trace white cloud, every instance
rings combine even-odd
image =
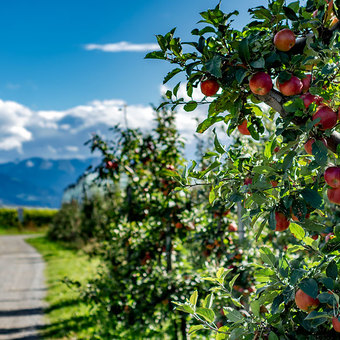
[[[159,49],[159,45],[150,43],[151,44],[135,44],[123,41],[122,42],[106,44],[88,44],[84,46],[85,49],[90,51],[91,50],[99,50],[103,52],[135,52],[150,51]]]
[[[63,158],[86,157],[90,156],[89,148],[83,144],[91,138],[91,133],[98,133],[103,136],[110,137],[109,128],[119,124],[125,127],[125,112],[129,128],[139,128],[143,130],[150,130],[155,125],[153,107],[142,105],[128,105],[122,100],[110,99],[108,100],[96,100],[86,104],[77,106],[64,110],[32,110],[18,103],[0,100],[0,160],[18,157],[24,157]],[[176,123],[182,137],[186,139],[188,147],[192,151],[195,140],[194,136],[197,125],[197,117],[200,122],[207,116],[208,105],[200,105],[195,111],[186,112],[181,105],[177,107]],[[193,98],[197,100],[203,99],[199,89],[194,89]],[[189,99],[185,92],[185,83],[179,89],[179,96]],[[168,89],[162,85],[160,91],[164,94]]]

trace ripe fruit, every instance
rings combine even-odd
[[[115,170],[118,166],[118,163],[113,161],[107,161],[106,163],[106,167],[107,169],[111,169]]]
[[[278,184],[278,181],[274,180],[270,181],[270,182],[273,188],[276,188]]]
[[[273,151],[275,152],[273,153],[276,153],[280,151],[280,148],[277,146],[276,146]]]
[[[332,323],[333,327],[336,332],[340,332],[340,320],[339,322],[338,317],[333,317],[332,319]]]
[[[329,201],[335,204],[340,205],[340,187],[338,188],[332,188],[328,189],[327,194]]]
[[[307,75],[306,76],[306,77],[301,79],[302,85],[303,83],[302,93],[306,93],[309,90],[311,82],[311,75],[309,74]]]
[[[267,73],[263,72],[257,72],[256,74],[252,76],[249,82],[249,86],[251,91],[255,94],[260,95],[265,95],[271,91],[273,84],[271,78]]]
[[[301,93],[303,86],[303,84],[301,80],[295,76],[292,76],[291,78],[283,83],[279,83],[281,82],[277,81],[277,86],[279,90],[283,95],[287,96],[291,96],[296,95]]]
[[[314,96],[308,92],[300,96],[300,97],[303,101],[306,109],[314,102],[319,105],[322,103],[322,98],[318,96]]]
[[[316,308],[319,304],[319,300],[313,298],[304,292],[300,289],[296,292],[295,297],[295,302],[298,308],[304,311],[309,312],[310,312]]]
[[[275,214],[276,226],[275,231],[283,231],[289,228],[290,222],[283,213],[276,211],[275,210]]]
[[[233,222],[229,224],[228,227],[228,231],[232,232],[236,232],[238,229],[237,228],[237,224],[236,226]]]
[[[183,228],[183,224],[179,222],[178,221],[175,225],[176,230],[177,229],[179,229]]]
[[[337,121],[337,113],[332,110],[332,109],[325,105],[320,105],[317,109],[315,113],[312,118],[312,120],[317,120],[315,119],[320,118],[320,122],[315,125],[320,125],[319,129],[321,130],[325,130],[333,128],[336,125]]]
[[[312,155],[313,154],[312,151],[312,146],[315,141],[316,141],[315,138],[312,138],[308,139],[304,146],[305,150],[307,153]],[[327,146],[327,141],[323,138],[317,139],[320,141],[324,144],[326,148]]]
[[[201,92],[206,96],[212,96],[216,94],[219,89],[219,85],[217,81],[214,79],[208,79],[202,82],[201,83]]]
[[[247,185],[252,184],[252,178],[248,177],[247,176],[244,180],[244,185]]]
[[[274,44],[279,51],[287,52],[288,51],[294,46],[296,41],[295,34],[289,29],[283,29],[277,33],[274,37]]]
[[[327,184],[333,188],[339,188],[340,186],[340,167],[333,166],[326,169],[324,173],[324,177]]]
[[[244,135],[251,135],[251,134],[248,129],[247,126],[247,120],[245,120],[247,119],[243,120],[242,125],[241,123],[238,127],[239,132]]]
[[[310,237],[314,240],[317,240],[319,236],[319,235],[316,234]]]

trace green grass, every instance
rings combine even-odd
[[[78,281],[83,284],[87,282],[89,278],[93,278],[99,263],[98,259],[89,258],[86,254],[81,251],[69,248],[60,244],[50,241],[45,237],[27,238],[27,242],[36,248],[42,255],[46,263],[45,273],[47,288],[47,293],[46,302],[49,304],[45,311],[48,324],[41,331],[42,336],[46,339],[92,339],[91,335],[95,328],[95,318],[91,315],[90,308],[82,300],[79,293],[79,289],[74,285],[70,287],[62,281],[66,278],[72,281]]]
[[[0,227],[0,235],[6,235],[33,234],[45,234],[48,229],[48,227],[34,228],[25,228],[9,227],[3,228],[5,227]]]

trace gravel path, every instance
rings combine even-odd
[[[14,236],[0,236],[0,339],[13,340],[38,340],[38,329],[44,325],[43,313],[45,290],[43,271],[44,267],[44,263],[42,258],[38,252],[24,241],[27,236],[18,235]]]

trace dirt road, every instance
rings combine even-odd
[[[45,294],[44,278],[43,275],[44,263],[41,256],[29,245],[24,240],[25,236],[0,236],[0,339],[13,340],[35,340],[39,339],[37,330],[43,326],[43,310],[44,304],[42,300]]]

